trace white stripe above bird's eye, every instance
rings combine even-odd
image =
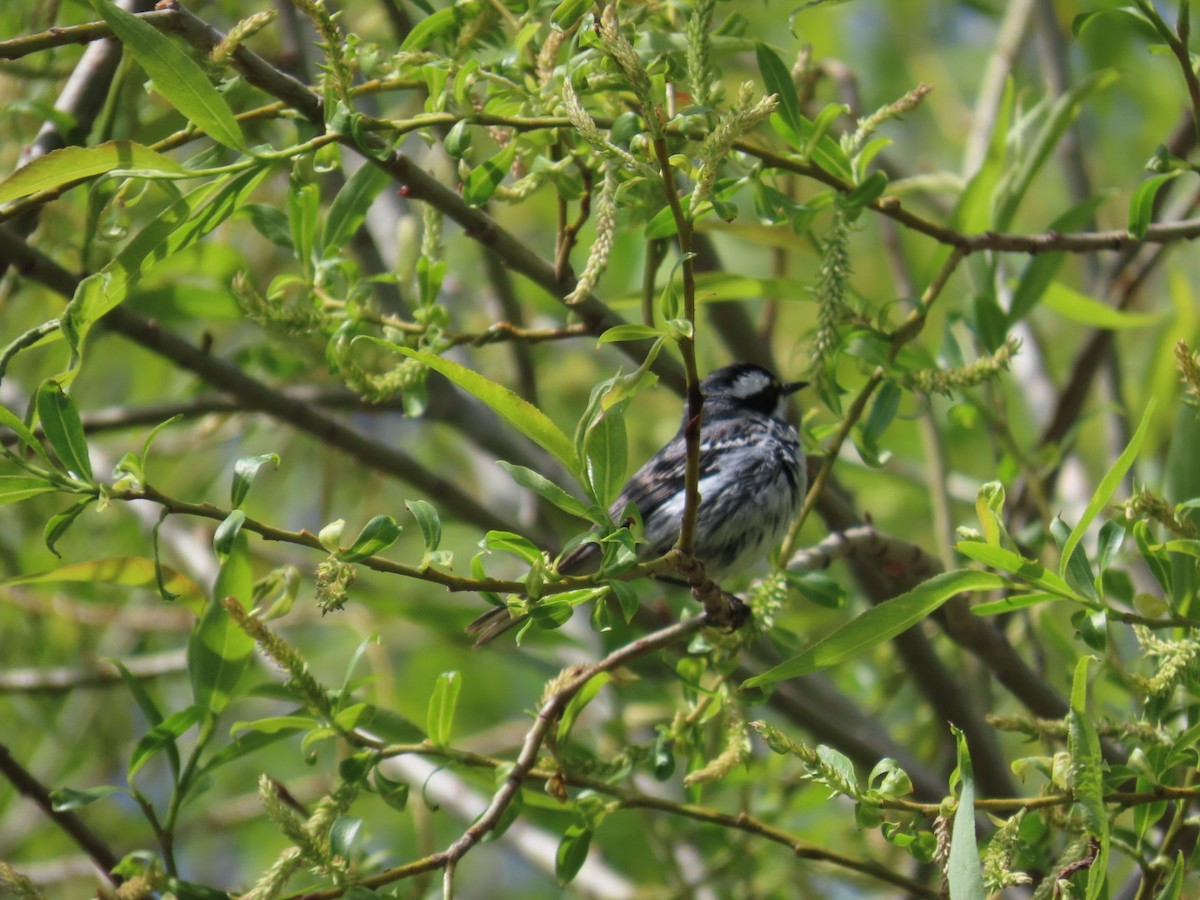
[[[749,370],[738,375],[731,387],[731,394],[742,399],[747,399],[760,393],[770,387],[772,380],[768,373],[761,370]]]

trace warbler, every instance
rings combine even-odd
[[[784,419],[787,397],[806,386],[806,382],[783,383],[768,369],[744,361],[717,369],[700,383],[703,400],[699,441],[699,501],[692,550],[710,578],[717,582],[758,562],[779,543],[803,501],[807,487],[803,449],[796,429]],[[632,476],[608,510],[616,522],[632,502],[642,517],[644,541],[638,548],[638,559],[644,561],[662,556],[678,542],[685,502],[687,408],[678,433]],[[467,627],[467,633],[478,636],[475,647],[487,643],[526,617],[513,617],[506,607],[492,608]],[[565,575],[580,572],[599,562],[601,547],[593,540],[579,545],[559,561],[558,570]]]

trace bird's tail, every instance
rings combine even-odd
[[[514,617],[506,606],[496,606],[484,613],[467,626],[466,633],[476,638],[473,647],[478,648],[490,642],[517,625],[523,623],[528,617],[526,613]]]

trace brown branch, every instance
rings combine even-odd
[[[536,765],[543,744],[572,697],[596,675],[613,670],[694,634],[706,625],[706,617],[698,616],[675,624],[631,642],[590,666],[568,670],[556,680],[556,688],[543,703],[504,782],[494,795],[488,807],[466,831],[445,850],[405,865],[386,870],[356,883],[367,888],[380,887],[425,872],[452,868],[497,825]],[[343,896],[344,888],[295,895],[291,900],[329,900]]]
[[[111,872],[119,864],[119,859],[112,849],[87,827],[74,811],[56,811],[49,790],[14,758],[6,745],[0,743],[0,773],[5,776],[19,793],[31,799],[54,824],[70,837],[72,841],[86,853],[103,873],[108,882],[118,887],[125,879]]]

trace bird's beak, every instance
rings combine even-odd
[[[790,395],[808,386],[810,382],[797,382],[787,383],[782,386],[782,391],[783,395]]]

